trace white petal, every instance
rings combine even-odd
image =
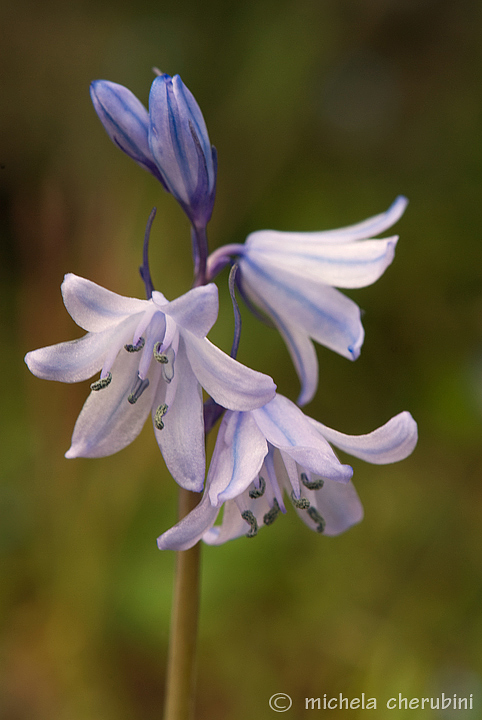
[[[251,524],[241,516],[246,510],[253,515],[257,523],[258,529],[263,528],[265,515],[273,508],[275,497],[278,501],[282,512],[285,512],[281,491],[275,478],[272,486],[271,474],[267,466],[263,464],[260,474],[266,481],[264,493],[259,497],[250,497],[248,490],[232,500],[227,501],[224,505],[224,510],[221,524],[213,527],[202,537],[207,544],[218,545],[241,536],[246,535],[252,532]],[[267,455],[265,462],[269,459]]]
[[[305,332],[318,342],[350,359],[356,359],[359,354],[364,334],[360,318],[360,310],[354,302],[332,287],[278,267],[263,268],[257,265],[247,253],[239,260],[242,276],[242,286],[249,297],[271,317],[277,326],[297,327]]]
[[[290,326],[286,324],[278,326],[280,333],[285,341],[296,371],[300,380],[301,388],[297,401],[298,405],[303,406],[312,400],[316,392],[318,384],[318,361],[315,349],[313,343],[307,334],[295,326]]]
[[[253,411],[252,414],[259,428],[269,442],[274,446],[286,452],[302,467],[323,477],[347,483],[353,474],[352,467],[340,463],[330,446],[321,433],[317,431],[309,418],[293,403],[282,395],[277,394],[274,400],[263,407]]]
[[[317,355],[312,341],[306,330],[291,322],[288,313],[281,312],[271,316],[286,344],[301,384],[301,388],[299,396],[297,400],[298,405],[303,406],[312,400],[316,392],[318,385],[319,368]],[[271,309],[273,313],[277,312],[273,308],[267,308],[265,303],[260,302],[259,305],[268,314]]]
[[[224,506],[222,523],[209,529],[203,534],[202,538],[205,543],[211,545],[220,545],[230,540],[246,535],[250,530],[250,525],[243,519],[239,509],[234,501],[229,501]]]
[[[205,338],[201,339],[197,338],[191,333],[183,330],[182,334],[186,343],[187,354],[194,373],[201,384],[208,393],[218,404],[227,409],[248,411],[263,405],[274,397],[276,388],[272,379],[268,376],[248,368],[227,355]]]
[[[405,458],[410,455],[416,445],[418,436],[417,425],[409,412],[405,411],[394,417],[381,427],[368,434],[353,436],[344,434],[329,428],[314,420],[310,420],[319,430],[327,440],[346,452],[374,464],[386,464],[396,462]]]
[[[363,519],[363,507],[352,482],[344,484],[326,480],[322,488],[316,491],[303,490],[302,495],[308,499],[312,506],[316,508],[326,523],[323,534],[329,536],[338,535]],[[311,518],[307,511],[296,508],[297,512],[300,517],[311,529],[316,530],[318,526],[317,522]]]
[[[375,237],[389,228],[397,222],[403,214],[409,201],[403,196],[398,196],[386,212],[376,215],[356,224],[333,230],[312,232],[284,232],[269,230],[258,231],[250,234],[245,241],[247,245],[260,248],[269,245],[276,244],[279,249],[283,249],[285,245],[291,245],[299,240],[314,243],[349,243]]]
[[[133,388],[137,375],[138,360],[134,354],[121,351],[112,368],[112,382],[105,388],[98,391],[92,391],[87,399],[75,425],[71,446],[65,455],[67,458],[82,457],[101,457],[110,455],[122,449],[132,442],[140,432],[150,411],[160,371],[153,373],[149,387],[145,390],[135,404],[130,404],[127,399]]]
[[[222,521],[220,525],[214,526],[203,535],[203,541],[212,545],[219,545],[230,540],[246,535],[252,531],[251,524],[241,516],[247,510],[255,517],[259,531],[264,525],[264,517],[273,507],[275,496],[270,480],[268,479],[262,497],[250,498],[248,490],[236,498],[225,503]],[[280,507],[285,512],[280,490],[276,486],[276,494],[280,499]],[[270,474],[264,464],[260,474],[267,479]]]
[[[145,311],[149,301],[123,297],[100,286],[90,281],[69,273],[65,277],[61,287],[64,303],[70,315],[79,326],[88,331],[97,332],[104,330],[117,323],[126,316]]]
[[[269,249],[257,250],[252,249],[246,254],[259,266],[268,269],[278,268],[314,281],[341,288],[360,288],[374,283],[383,273],[393,260],[398,237],[394,236],[383,240],[370,240],[341,244],[313,244],[312,242],[300,240],[289,247],[285,246],[282,251],[277,245]]]
[[[184,550],[191,548],[198,542],[214,523],[219,512],[219,508],[214,508],[210,503],[207,493],[205,493],[200,503],[185,517],[173,527],[164,533],[158,538],[157,542],[159,549]]]
[[[286,478],[287,482],[286,486],[290,495],[292,490],[296,497],[300,496],[301,487],[298,472],[298,466],[295,460],[284,450],[278,450],[273,456],[274,466],[276,470],[276,477],[280,480],[280,471],[282,467],[282,473]]]
[[[24,359],[31,372],[38,377],[44,379],[70,383],[82,381],[91,377],[100,370],[111,345],[115,340],[119,332],[123,333],[123,328],[118,326],[99,333],[88,333],[79,339],[46,347],[27,353]]]
[[[202,393],[200,385],[192,371],[187,357],[183,340],[180,338],[174,364],[174,377],[169,387],[176,383],[173,401],[166,397],[165,380],[160,380],[152,410],[153,420],[158,406],[167,400],[169,407],[163,418],[164,427],[161,431],[154,427],[157,440],[169,471],[177,483],[188,490],[199,492],[203,488],[205,472],[204,430]]]
[[[227,411],[220,425],[208,475],[209,493],[211,503],[216,506],[243,493],[259,473],[268,449],[267,443],[250,413],[233,412]]]
[[[398,196],[389,208],[385,212],[369,218],[359,223],[339,229],[323,232],[323,239],[330,242],[336,240],[340,242],[349,242],[374,237],[384,232],[397,222],[403,214],[408,204],[408,200],[403,196]]]
[[[218,297],[218,290],[215,284],[211,283],[204,286],[194,288],[172,302],[168,302],[160,306],[163,312],[171,317],[178,325],[194,334],[195,336],[200,338],[205,337],[214,324],[217,318],[219,306]]]

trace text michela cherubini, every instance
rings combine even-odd
[[[430,698],[425,697],[417,698],[408,698],[399,693],[398,697],[392,697],[386,701],[386,707],[388,710],[415,709],[452,709],[456,710],[465,709],[473,709],[473,693],[467,697],[460,697],[455,694],[453,696],[442,693],[440,697]],[[378,702],[376,697],[366,698],[365,693],[358,697],[349,699],[341,693],[337,696],[333,697],[327,697],[325,693],[322,698],[305,698],[305,709],[319,710],[350,709],[377,709]]]

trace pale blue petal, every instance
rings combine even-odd
[[[246,535],[250,530],[249,524],[243,519],[240,511],[237,505],[234,501],[229,501],[224,506],[222,524],[213,526],[204,533],[202,538],[205,543],[211,545],[220,545],[230,540]],[[265,513],[270,509],[266,506]]]
[[[136,162],[150,172],[158,179],[162,181],[150,149],[148,140],[149,122],[149,115],[143,104],[124,86],[106,80],[98,80],[91,83],[90,92],[94,107],[106,131],[113,142]]]
[[[156,438],[169,471],[178,484],[188,490],[199,492],[203,488],[205,472],[204,428],[202,391],[198,381],[192,371],[187,357],[184,343],[181,336],[174,363],[174,377],[169,386],[169,391],[174,383],[176,384],[174,397],[172,403],[166,396],[165,383],[161,378],[152,408],[153,421],[157,407],[167,401],[169,406],[163,418],[164,427],[161,431],[154,426]]]
[[[163,312],[173,318],[177,325],[189,331],[197,337],[201,338],[205,337],[214,324],[217,318],[219,306],[217,286],[213,283],[207,285],[193,288],[183,295],[172,302],[168,302],[159,305]]]
[[[183,331],[182,335],[185,339],[188,358],[194,373],[204,389],[218,404],[227,409],[248,411],[263,405],[274,397],[276,388],[272,379],[268,376],[248,368],[227,355],[205,338],[200,339],[187,331]]]
[[[207,493],[205,493],[200,503],[185,517],[178,523],[160,536],[157,540],[158,547],[161,551],[167,549],[174,550],[186,550],[192,547],[198,542],[214,523],[219,512],[219,508],[214,508],[210,503]]]
[[[279,324],[278,328],[286,344],[294,365],[296,371],[300,380],[301,390],[297,400],[298,405],[303,406],[312,400],[316,392],[318,384],[318,361],[315,349],[313,343],[310,338],[306,333],[294,326],[290,326],[286,324]]]
[[[50,346],[29,352],[25,357],[25,361],[30,370],[35,376],[44,379],[70,383],[79,382],[87,379],[99,372],[113,343],[117,342],[118,335],[127,334],[132,326],[132,319],[128,318],[120,324],[98,333],[88,333],[79,339]]]
[[[300,282],[310,279],[323,284],[344,288],[360,288],[374,283],[384,272],[393,260],[398,237],[394,236],[383,240],[371,240],[342,244],[315,244],[301,239],[290,246],[285,245],[282,250],[277,246],[259,249],[253,247],[244,252],[244,257],[248,256],[258,266],[272,272],[276,269],[284,270],[299,277]]]
[[[394,417],[381,427],[368,434],[355,436],[347,435],[334,430],[312,419],[312,424],[324,435],[327,440],[346,452],[374,464],[388,464],[404,459],[411,454],[416,445],[418,436],[417,425],[410,413],[406,411]]]
[[[65,306],[77,325],[91,332],[100,332],[123,320],[126,316],[145,311],[151,305],[149,301],[124,297],[108,290],[90,281],[70,273],[65,275],[61,288]]]
[[[239,261],[243,288],[247,295],[271,317],[277,326],[295,327],[304,331],[316,341],[352,360],[358,357],[364,335],[358,305],[335,289],[309,278],[304,278],[295,273],[277,267],[263,268],[256,264],[249,254],[244,254]]]
[[[291,490],[298,499],[301,492],[298,464],[285,450],[280,449],[275,453],[273,453],[274,467],[276,471],[276,476],[279,480],[279,467],[283,466],[283,473],[288,481],[287,486],[288,490],[291,486],[289,493],[291,496]]]
[[[67,458],[84,457],[102,457],[116,453],[132,442],[139,434],[150,412],[160,371],[158,371],[150,377],[150,384],[134,405],[128,402],[128,396],[132,391],[137,376],[138,360],[135,353],[120,352],[112,368],[112,382],[105,388],[98,391],[92,391],[85,403],[74,428],[71,447],[65,455]]]
[[[301,392],[297,402],[302,406],[312,399],[316,391],[318,380],[318,361],[310,337],[353,361],[359,356],[364,337],[364,332],[360,317],[360,310],[354,302],[335,289],[312,281],[304,282],[288,273],[281,271],[278,275],[260,272],[256,267],[251,267],[240,258],[242,289],[249,299],[271,318],[285,341],[291,356],[301,384]]]
[[[313,244],[326,243],[349,243],[375,237],[388,229],[398,221],[407,207],[408,201],[405,197],[399,195],[386,212],[379,214],[361,222],[353,225],[333,230],[309,232],[285,232],[270,230],[257,231],[247,236],[246,245],[261,248],[267,245],[271,246],[275,244],[281,250],[299,241],[308,242]]]
[[[268,450],[267,442],[250,413],[233,412],[227,411],[220,425],[208,475],[209,493],[211,503],[215,506],[219,506],[222,502],[238,496],[245,490],[258,475]]]
[[[350,242],[374,237],[384,232],[396,223],[404,213],[408,203],[408,199],[403,196],[398,196],[389,208],[385,212],[369,218],[357,224],[334,230],[322,232],[324,241],[331,242],[335,240],[339,242]]]
[[[302,495],[310,501],[311,506],[315,507],[326,523],[323,534],[329,536],[335,536],[345,531],[363,519],[363,508],[354,486],[351,481],[345,484],[329,480],[325,480],[323,487],[316,491],[303,490]],[[319,523],[312,519],[306,510],[296,508],[297,513],[306,525],[316,531]]]
[[[351,467],[340,463],[329,444],[321,433],[317,431],[309,418],[293,403],[282,395],[277,394],[274,400],[258,409],[251,412],[259,428],[270,444],[288,454],[302,467],[323,477],[342,482],[347,482],[351,477],[353,472]]]
[[[211,527],[203,536],[203,541],[211,545],[219,545],[236,538],[246,535],[251,532],[251,526],[242,516],[243,511],[249,511],[255,517],[259,531],[264,525],[264,517],[273,506],[275,496],[269,478],[266,483],[264,494],[260,497],[253,498],[249,496],[249,489],[234,499],[227,501],[224,505],[222,524]],[[259,474],[268,479],[269,474],[265,465],[263,465]],[[277,494],[281,499],[281,491],[276,487]],[[280,504],[283,508],[282,498]]]
[[[244,293],[252,296],[252,300],[266,315],[272,319],[286,344],[301,384],[301,390],[297,402],[301,406],[312,400],[316,392],[318,384],[318,360],[314,346],[306,330],[291,323],[289,313],[283,312],[283,308],[275,308],[268,298],[266,300],[246,287],[243,282],[242,288]]]

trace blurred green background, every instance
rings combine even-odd
[[[360,359],[353,364],[319,347],[320,387],[307,412],[339,431],[367,433],[403,409],[410,410],[419,423],[420,443],[410,459],[392,466],[370,466],[353,459],[355,483],[365,508],[365,521],[337,539],[315,536],[290,512],[257,537],[203,550],[203,582],[198,671],[197,717],[236,720],[272,718],[267,699],[276,691],[291,694],[294,704],[285,717],[305,717],[304,698],[336,695],[377,697],[382,718],[387,698],[474,694],[473,718],[482,718],[482,580],[482,225],[481,6],[479,0],[282,0],[128,1],[7,2],[0,7],[2,87],[0,98],[0,151],[2,354],[0,529],[0,718],[4,720],[146,720],[161,717],[172,586],[174,555],[157,551],[155,538],[176,521],[176,494],[148,425],[136,442],[116,456],[98,460],[65,460],[73,425],[88,392],[88,384],[67,386],[31,377],[22,361],[25,351],[81,335],[63,307],[59,288],[65,272],[74,272],[122,294],[144,296],[137,270],[146,219],[153,205],[159,207],[151,238],[154,285],[172,299],[190,288],[192,272],[188,223],[171,197],[109,141],[89,103],[89,82],[100,77],[127,85],[146,103],[154,66],[181,76],[200,103],[219,156],[218,196],[210,229],[211,248],[239,241],[255,229],[308,230],[336,228],[385,210],[399,193],[410,197],[408,210],[395,229],[401,237],[394,263],[374,286],[349,293],[365,311],[366,338]],[[244,311],[240,360],[273,375],[282,393],[296,399],[298,382],[281,339]],[[232,314],[224,275],[220,277],[221,314],[210,338],[228,351],[232,340]],[[461,714],[392,710],[389,717],[450,718]],[[367,711],[351,710],[349,718],[365,717]]]

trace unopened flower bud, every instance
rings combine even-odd
[[[142,167],[147,170],[165,185],[162,177],[151,153],[148,140],[149,128],[149,114],[144,106],[131,91],[119,84],[103,80],[97,80],[91,83],[90,90],[91,98],[96,112],[111,140],[124,152]]]
[[[167,187],[183,208],[195,227],[205,227],[211,216],[214,202],[216,181],[216,153],[210,142],[206,126],[200,109],[194,97],[177,74],[172,78],[164,74],[155,79],[151,87],[149,102],[149,142],[151,153]]]

